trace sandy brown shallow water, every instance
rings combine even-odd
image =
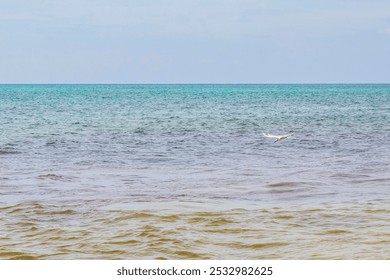
[[[172,207],[167,209],[167,202],[146,205],[141,203],[132,210],[124,210],[113,205],[90,210],[76,205],[56,205],[40,202],[23,203],[0,208],[1,213],[0,259],[7,259],[390,259],[390,204],[386,201],[373,201],[358,205],[323,204],[312,207],[295,206],[248,209],[233,208],[216,211],[198,211],[193,203],[171,203]]]

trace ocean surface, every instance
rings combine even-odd
[[[390,84],[372,84],[298,85],[0,85],[0,259],[390,259]],[[295,135],[276,143],[271,139],[264,137],[262,133],[283,134],[292,129]]]

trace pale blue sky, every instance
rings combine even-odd
[[[161,0],[0,0],[0,83],[339,83],[390,82],[390,0],[384,0]]]

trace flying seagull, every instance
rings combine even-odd
[[[293,131],[289,131],[288,134],[282,135],[272,135],[268,133],[263,133],[264,136],[268,138],[275,138],[276,140],[275,139],[274,143],[285,139],[293,135],[294,132]]]

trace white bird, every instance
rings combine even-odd
[[[294,133],[293,131],[289,131],[288,134],[282,135],[272,135],[268,133],[263,133],[264,136],[268,138],[275,138],[276,140],[275,139],[274,143],[285,139],[293,135]]]

